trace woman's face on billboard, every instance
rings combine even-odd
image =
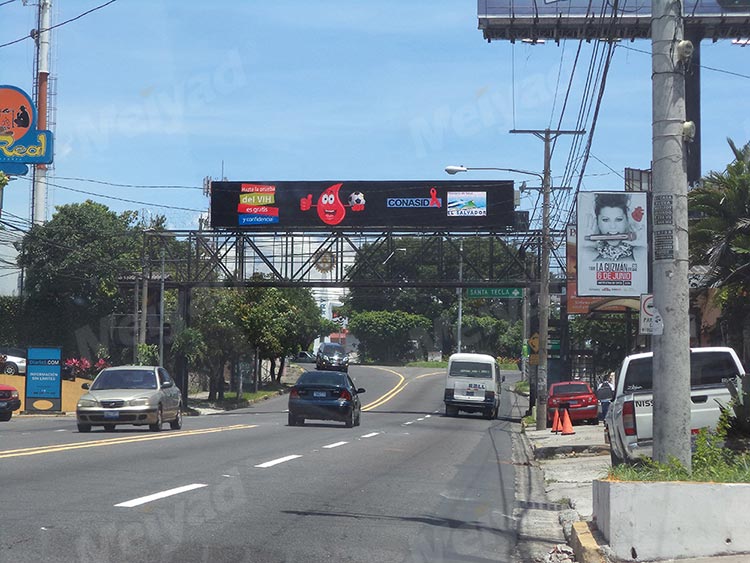
[[[608,235],[611,234],[625,234],[628,230],[628,224],[626,211],[619,207],[615,207],[604,206],[600,210],[597,220],[597,224],[600,234]],[[609,240],[608,242],[612,247],[621,244],[619,240]]]

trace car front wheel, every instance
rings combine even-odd
[[[79,432],[83,433],[87,433],[91,431],[91,426],[90,424],[86,424],[78,423],[77,426]]]
[[[19,374],[17,365],[11,362],[6,362],[6,363],[3,369],[3,373],[7,375],[15,375]]]
[[[11,420],[12,416],[12,412],[6,412],[8,413],[4,413],[0,414],[0,421],[5,422]]]
[[[170,423],[170,428],[173,430],[180,430],[182,427],[182,418],[183,418],[181,405],[177,408],[177,413],[174,419]]]
[[[153,424],[149,425],[150,431],[158,432],[162,430],[163,422],[163,415],[162,408],[160,405],[157,411],[157,421]]]

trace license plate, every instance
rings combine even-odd
[[[0,408],[4,408],[7,407],[7,402],[0,402]]]
[[[326,392],[324,391],[314,391],[313,393],[313,397],[316,398],[325,398],[326,396]]]
[[[469,390],[467,391],[466,392],[466,396],[474,396],[474,394],[475,394],[473,390]]]
[[[119,411],[104,411],[103,415],[105,419],[109,419],[110,420],[115,419],[119,419]]]

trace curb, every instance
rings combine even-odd
[[[592,532],[592,523],[584,521],[578,521],[573,524],[570,543],[578,563],[606,563],[607,559],[602,555],[599,545]]]
[[[581,445],[547,446],[534,447],[534,455],[536,459],[549,459],[559,455],[581,454],[592,455],[602,455],[609,454],[610,450],[608,446],[590,445],[581,444]]]

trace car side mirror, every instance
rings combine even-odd
[[[174,383],[171,381],[167,381],[162,384],[162,388],[170,388],[174,386]]]
[[[81,387],[83,388],[81,389],[88,390],[90,388],[89,383],[83,383]]]
[[[357,391],[358,394],[361,394],[366,392],[367,391],[363,388],[358,388]]]

